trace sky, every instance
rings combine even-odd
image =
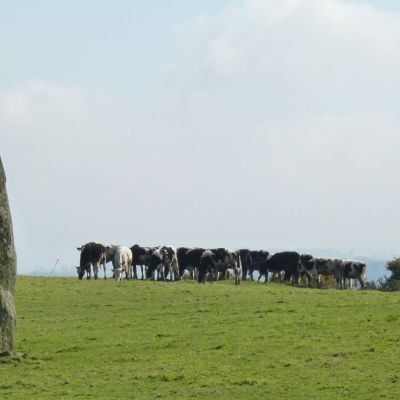
[[[233,0],[191,2],[180,0],[114,1],[6,1],[2,1],[0,17],[0,153],[5,168],[18,258],[18,273],[50,272],[57,258],[59,271],[73,271],[80,258],[76,247],[90,241],[126,245],[157,245],[310,250],[348,256],[391,257],[399,255],[398,229],[400,194],[398,182],[400,134],[400,97],[400,4],[394,1],[296,0]]]

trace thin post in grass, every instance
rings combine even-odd
[[[58,257],[57,259],[49,276],[50,278],[52,276],[57,264],[58,264],[59,260]]]

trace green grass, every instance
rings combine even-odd
[[[18,277],[16,298],[18,318],[15,349],[21,357],[0,359],[0,399],[189,399],[266,399],[400,399],[400,294],[394,293],[302,289],[285,285],[245,282],[235,287],[231,281],[200,285],[189,282],[165,283],[133,281],[79,281],[75,278],[46,278]]]

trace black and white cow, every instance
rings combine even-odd
[[[300,275],[305,276],[307,280],[308,286],[310,286],[310,284],[315,287],[320,285],[320,276],[331,276],[335,279],[336,283],[336,287],[339,288],[341,280],[341,260],[319,257],[314,258],[310,255],[302,255],[300,263]]]
[[[262,250],[253,250],[251,251],[250,251],[247,258],[248,258],[248,268],[250,276],[251,281],[255,280],[253,275],[254,271],[260,271],[266,268],[269,256],[269,252]],[[268,279],[268,275],[266,275],[266,279]]]
[[[153,252],[158,247],[142,247],[136,244],[130,248],[132,252],[133,279],[137,279],[138,275],[137,274],[137,267],[139,266],[141,269],[141,279],[144,280],[146,275],[146,270],[150,265],[151,256]]]
[[[248,249],[240,249],[239,252],[240,259],[242,270],[242,279],[245,280],[247,279],[247,274],[249,270],[250,254],[250,250]]]
[[[193,280],[198,273],[200,265],[201,256],[205,250],[201,248],[191,248],[181,247],[177,249],[177,256],[179,267],[179,277],[182,278],[185,271],[188,271],[191,275]]]
[[[297,284],[299,280],[299,271],[300,257],[299,253],[291,251],[285,251],[276,253],[269,257],[265,266],[260,269],[260,273],[258,281],[265,275],[265,282],[268,282],[268,272],[279,274],[282,272],[284,273],[284,280],[290,281],[294,284]]]
[[[201,256],[198,280],[199,283],[205,283],[208,274],[213,274],[213,279],[217,281],[219,272],[226,273],[227,269],[229,268],[233,269],[235,277],[235,284],[239,284],[241,276],[241,264],[239,251],[231,250],[223,248],[218,248],[204,251]]]
[[[94,278],[97,279],[98,277],[98,273],[99,265],[102,264],[104,271],[104,279],[106,279],[106,247],[100,243],[94,242],[90,242],[86,244],[77,248],[80,252],[80,262],[79,267],[76,267],[79,279],[82,279],[86,272],[87,276],[87,280],[91,278],[91,268],[93,267]]]
[[[158,271],[158,279],[166,281],[168,274],[171,273],[171,281],[179,275],[179,266],[175,248],[168,246],[160,246],[153,251],[150,258],[150,263],[146,273],[147,280],[148,279],[154,278],[155,272]]]
[[[318,279],[318,283],[320,283],[320,276],[331,276],[335,279],[336,283],[336,288],[339,289],[341,280],[341,260],[337,259],[323,258],[315,258],[315,262],[317,271],[319,275]]]
[[[300,257],[299,276],[305,280],[306,287],[310,287],[314,285],[315,283],[314,277],[319,275],[314,261],[314,257],[310,254],[302,254]]]
[[[366,263],[361,261],[345,260],[341,262],[341,287],[346,289],[348,285],[351,290],[352,286],[352,279],[357,279],[359,282],[362,289],[366,288],[365,287],[365,279]]]

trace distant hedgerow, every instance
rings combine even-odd
[[[383,277],[379,278],[377,282],[377,286],[379,290],[386,291],[400,291],[400,258],[395,258],[392,260],[387,262],[386,269],[391,272],[391,277]]]

